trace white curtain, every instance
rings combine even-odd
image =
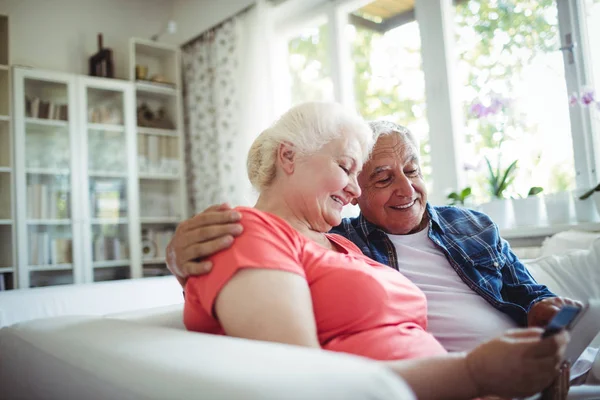
[[[186,131],[186,158],[190,209],[193,213],[200,212],[210,205],[226,201],[233,205],[253,205],[257,195],[251,190],[246,171],[247,152],[254,138],[273,121],[272,88],[269,71],[270,59],[270,7],[265,1],[259,1],[251,9],[223,23],[184,47],[183,52],[185,113]]]

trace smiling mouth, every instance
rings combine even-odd
[[[338,203],[343,206],[344,206],[348,203],[345,202],[339,197],[332,195],[331,198]]]
[[[409,203],[402,205],[390,206],[390,208],[397,210],[402,210],[407,209],[413,206],[416,202],[416,200],[414,200]]]

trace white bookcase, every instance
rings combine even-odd
[[[9,56],[9,23],[8,16],[0,15],[0,291],[12,289],[16,286],[16,265],[17,261],[16,254],[14,203],[14,158],[12,152],[12,133],[11,84],[11,76]]]
[[[14,136],[16,191],[16,216],[18,259],[18,288],[25,288],[61,284],[92,282],[141,276],[139,223],[138,180],[136,162],[136,141],[133,87],[130,82],[19,68],[14,68]]]
[[[133,37],[130,41],[130,79],[135,86],[135,98],[137,121],[137,135],[141,250],[144,276],[162,275],[168,273],[165,262],[165,248],[179,222],[187,217],[187,207],[185,177],[184,148],[180,58],[180,51],[178,47]]]

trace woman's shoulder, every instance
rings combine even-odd
[[[240,221],[245,231],[250,230],[259,230],[264,232],[268,231],[278,235],[284,234],[291,237],[296,238],[298,234],[285,220],[273,214],[250,207],[239,206],[234,208],[243,216]]]

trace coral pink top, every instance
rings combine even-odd
[[[328,235],[329,239],[341,249],[341,253],[325,249],[297,232],[285,221],[273,215],[250,208],[237,207],[242,216],[243,232],[230,248],[211,257],[214,267],[207,275],[188,278],[185,293],[184,323],[188,330],[218,334],[224,334],[222,327],[212,314],[214,302],[220,291],[239,269],[246,268],[276,269],[297,274],[305,278],[310,288],[319,341],[323,349],[350,353],[380,360],[406,359],[441,354],[446,352],[433,336],[426,332],[427,316],[427,305],[425,296],[414,284],[397,271],[378,263],[363,255],[353,243],[338,235]]]

